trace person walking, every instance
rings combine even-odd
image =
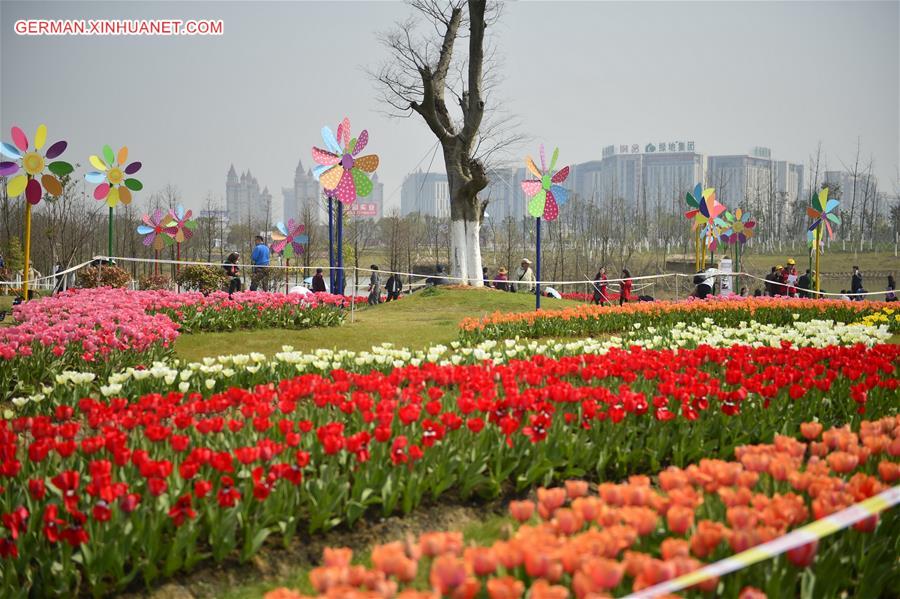
[[[893,302],[897,301],[897,297],[895,292],[896,286],[894,277],[891,273],[887,278],[887,284],[885,298],[885,302]]]
[[[251,255],[252,270],[250,291],[257,291],[261,286],[264,291],[268,291],[268,267],[270,263],[270,251],[261,235],[256,235],[255,240],[256,244]]]
[[[782,281],[786,296],[793,297],[796,295],[796,288],[797,278],[796,264],[793,258],[789,258],[787,261],[787,266],[784,270],[782,277]]]
[[[496,276],[495,277],[495,282],[494,287],[499,290],[504,292],[509,290],[509,286],[507,273],[507,269],[504,267],[500,267]]]
[[[368,300],[368,305],[375,305],[381,303],[380,293],[381,295],[381,283],[380,276],[377,265],[370,265],[371,273],[368,291],[369,291]]]
[[[315,274],[312,279],[312,292],[317,293],[324,292],[328,292],[327,287],[324,280],[323,272],[323,268],[317,268]]]
[[[227,257],[222,266],[225,273],[228,278],[228,294],[231,295],[242,290],[242,282],[240,278],[240,272],[237,264],[239,260],[239,254],[236,252],[232,252]]]
[[[592,303],[596,305],[606,305],[610,304],[607,292],[608,286],[607,282],[608,278],[606,274],[605,266],[602,266],[595,276],[592,284],[593,288],[593,292]]]
[[[620,289],[619,304],[620,306],[629,301],[631,301],[631,293],[633,285],[632,276],[628,268],[623,268],[622,273],[622,278],[623,280],[620,285]]]
[[[392,273],[386,282],[386,290],[387,296],[386,301],[389,302],[392,300],[398,300],[402,289],[402,281],[400,275]]]
[[[693,296],[699,299],[704,299],[712,294],[715,281],[715,276],[716,269],[711,267],[704,270],[699,270],[694,276],[693,281],[695,285]]]
[[[772,266],[770,273],[766,275],[765,280],[765,295],[770,296],[775,296],[775,283],[777,275],[777,266]]]
[[[797,288],[798,296],[802,298],[811,298],[812,282],[811,272],[808,268],[804,274],[799,277],[797,283]]]
[[[863,285],[863,277],[858,266],[853,266],[853,271],[851,281],[851,298],[855,300],[861,300],[862,296],[857,294],[864,292]]]
[[[65,275],[60,274],[64,269],[60,261],[57,261],[54,267],[53,272],[53,279],[54,285],[52,294],[58,293],[62,291],[64,285]]]
[[[535,284],[536,280],[533,272],[531,268],[531,261],[524,257],[516,274],[517,280],[516,290],[520,292],[533,292],[535,288]]]

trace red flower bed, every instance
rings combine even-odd
[[[808,349],[739,347],[674,351],[621,351],[553,360],[541,357],[499,365],[403,367],[388,373],[307,375],[250,390],[232,389],[205,399],[197,394],[146,395],[133,401],[85,399],[55,408],[53,414],[0,422],[0,509],[6,528],[0,595],[26,588],[36,596],[66,594],[79,584],[101,594],[139,577],[149,582],[211,557],[219,561],[235,553],[247,560],[274,531],[289,540],[299,526],[316,531],[357,520],[370,510],[409,512],[425,498],[435,498],[452,488],[460,497],[485,496],[588,473],[602,477],[656,471],[665,463],[684,465],[703,457],[729,456],[736,445],[767,439],[772,430],[796,431],[802,421],[817,417],[826,424],[895,412],[899,346]],[[853,457],[837,456],[834,468],[850,467]]]

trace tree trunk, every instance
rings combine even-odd
[[[450,237],[451,243],[451,276],[457,278],[454,282],[478,287],[483,286],[482,270],[482,258],[480,244],[480,232],[485,206],[479,201],[477,193],[486,187],[488,182],[482,166],[477,161],[469,159],[469,149],[457,139],[453,139],[444,146],[444,158],[447,166],[451,213]]]

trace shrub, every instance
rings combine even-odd
[[[131,280],[131,275],[125,270],[116,266],[105,265],[101,267],[88,267],[79,271],[77,277],[77,286],[84,288],[106,287],[121,288],[125,287]]]
[[[149,275],[144,275],[139,278],[139,290],[149,290],[170,289],[172,285],[170,276],[159,274],[151,274]]]
[[[223,270],[219,268],[211,266],[195,265],[189,265],[182,268],[176,277],[176,281],[183,289],[198,291],[202,293],[210,293],[218,290],[222,290],[226,284],[227,277]]]

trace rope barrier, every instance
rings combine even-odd
[[[628,595],[625,599],[645,599],[679,591],[715,577],[719,577],[781,554],[823,538],[882,512],[900,503],[900,484],[868,499],[806,525],[778,538],[719,561],[679,577]]]
[[[445,281],[466,282],[470,279],[448,275],[444,273],[426,274],[387,270],[348,266],[333,268],[327,265],[293,266],[280,264],[258,265],[242,263],[234,263],[237,268],[278,270],[291,269],[305,269],[314,270],[320,268],[324,271],[335,270],[364,273],[376,272],[386,275],[396,275],[421,279],[440,279]],[[610,278],[604,282],[611,287],[621,287],[617,284],[627,281],[649,281],[647,285],[637,287],[632,291],[639,291],[658,281],[674,277],[677,282],[680,277],[692,279],[698,274],[702,274],[708,277],[745,277],[768,284],[773,282],[747,272],[729,272],[712,269],[710,273],[662,273],[653,275],[634,276],[629,278]],[[96,256],[90,260],[52,275],[48,275],[32,280],[34,282],[53,279],[79,270],[97,261],[179,265],[191,265],[221,267],[224,263],[216,262],[124,257]],[[550,280],[530,281],[524,284],[547,286],[584,285],[593,287],[596,282],[588,279],[554,281]],[[808,293],[813,296],[842,298],[845,294],[813,290],[775,281],[778,286],[790,287],[797,291]],[[524,283],[515,279],[486,279],[487,284],[503,283],[517,286]],[[886,291],[873,291],[846,294],[854,297],[885,295]],[[0,282],[0,285],[17,285],[17,282]]]

